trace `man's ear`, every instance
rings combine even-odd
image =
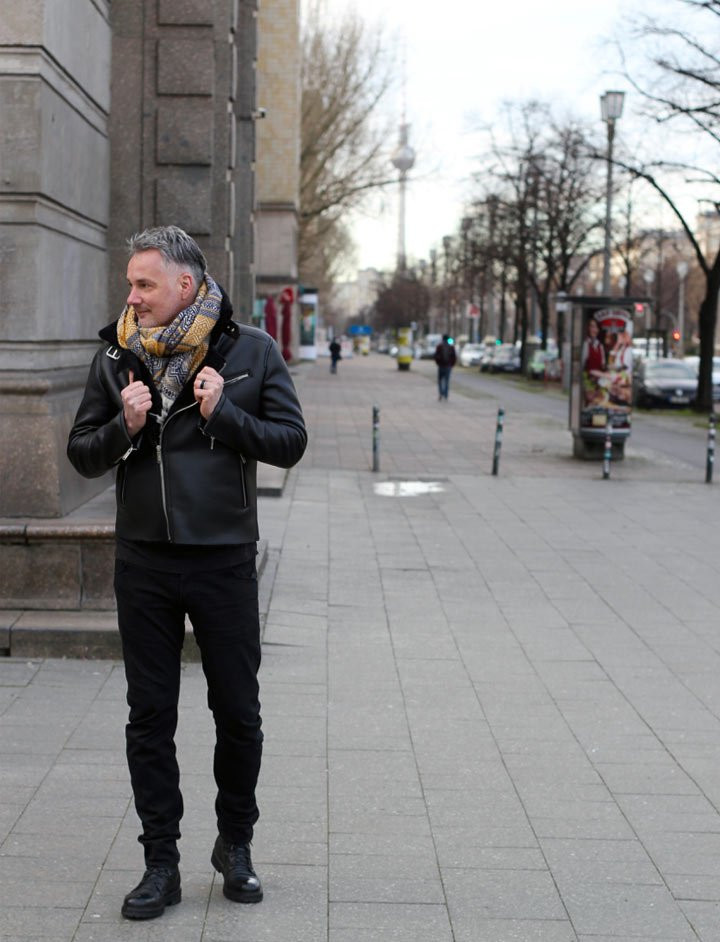
[[[194,282],[191,274],[187,272],[183,272],[180,276],[180,284],[182,293],[184,298],[187,298],[194,294]]]

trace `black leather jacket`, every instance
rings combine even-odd
[[[118,346],[115,322],[99,332],[105,342],[92,362],[85,391],[69,437],[67,455],[78,472],[87,477],[100,476],[117,465],[116,491],[117,499],[116,535],[131,540],[193,544],[240,544],[257,540],[256,461],[287,468],[299,461],[308,442],[302,413],[291,377],[276,343],[263,331],[233,322],[231,305],[224,295],[220,319],[211,336],[210,348],[203,364],[215,369],[226,379],[223,394],[208,421],[203,420],[193,393],[192,376],[162,423],[160,397],[144,364],[131,352]],[[123,418],[121,391],[129,382],[129,369],[151,389],[153,402],[145,428],[131,441]]]

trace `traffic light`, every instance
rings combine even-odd
[[[674,342],[679,342],[681,337],[680,331],[678,329],[674,329],[672,333],[672,338]]]

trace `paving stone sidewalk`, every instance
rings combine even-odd
[[[122,921],[118,905],[142,867],[124,755],[124,684],[121,664],[106,661],[0,660],[0,941],[111,942],[126,939],[190,942],[567,942],[720,940],[720,512],[717,488],[697,481],[688,465],[633,453],[603,482],[598,465],[570,460],[570,435],[561,424],[531,412],[507,415],[500,476],[490,476],[494,424],[503,379],[486,382],[481,394],[463,395],[452,385],[449,403],[437,403],[432,364],[419,363],[402,375],[387,356],[343,360],[335,377],[325,362],[297,367],[296,378],[311,432],[311,445],[280,498],[261,501],[261,527],[270,547],[262,588],[265,623],[262,687],[266,742],[254,858],[267,892],[262,904],[244,908],[226,901],[208,863],[213,839],[212,726],[199,665],[185,665],[178,742],[186,807],[182,840],[183,903],[147,925]],[[381,405],[381,473],[371,473],[371,407]]]

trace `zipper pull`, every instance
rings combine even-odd
[[[210,449],[213,450],[214,448],[215,437],[213,436],[211,436],[211,442]]]

